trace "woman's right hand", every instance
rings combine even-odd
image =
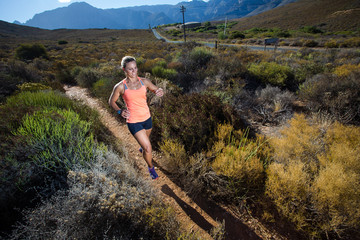
[[[126,109],[125,109],[121,112],[121,116],[124,118],[128,119],[130,116],[130,111]]]

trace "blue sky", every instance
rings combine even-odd
[[[0,20],[6,21],[11,23],[16,20],[23,23],[32,18],[35,14],[61,7],[65,7],[74,2],[86,2],[91,5],[97,8],[107,9],[110,8],[118,8],[130,6],[150,5],[165,4],[170,4],[174,5],[180,2],[189,1],[187,0],[122,0],[0,0]]]

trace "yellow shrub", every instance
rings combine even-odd
[[[319,176],[315,179],[312,191],[314,198],[314,204],[320,218],[321,216],[320,228],[324,231],[328,232],[329,231],[335,230],[341,226],[355,227],[359,225],[360,213],[360,192],[358,185],[359,174],[345,169],[342,164],[333,162],[328,164],[319,172]]]
[[[346,171],[353,171],[360,175],[360,128],[353,126],[346,126],[337,122],[330,127],[325,136],[325,142],[327,147],[326,152],[326,162],[322,161],[322,165],[326,166],[327,162],[333,162],[342,164],[342,165]]]
[[[295,160],[309,163],[311,168],[314,169],[314,160],[316,156],[316,153],[320,151],[322,147],[320,137],[321,133],[319,129],[315,126],[309,125],[304,115],[295,114],[295,117],[289,121],[290,126],[281,131],[282,137],[270,139],[270,143],[276,151],[275,152],[275,158],[279,161],[285,163],[290,160]]]
[[[247,138],[247,130],[244,134],[239,130],[235,132],[231,125],[226,124],[222,125],[220,124],[215,134],[217,140],[211,152],[215,156],[215,160],[213,161],[212,166],[216,173],[227,176],[250,189],[253,188],[258,188],[263,185],[264,173],[264,162],[260,153],[261,151],[262,141],[253,141]]]
[[[310,175],[304,171],[305,165],[304,163],[297,161],[290,161],[287,165],[279,163],[272,163],[269,167],[267,172],[268,176],[267,187],[266,193],[271,197],[282,214],[286,216],[300,228],[306,225],[307,214],[306,213],[306,208],[308,204],[307,200],[307,196],[310,186]]]
[[[21,91],[25,91],[34,92],[44,90],[51,90],[51,87],[43,85],[44,84],[36,83],[27,82],[20,85],[17,85],[17,86],[20,90]]]
[[[360,72],[360,65],[345,64],[340,66],[339,66],[335,68],[334,72],[337,76],[342,77],[348,77],[351,73],[356,71],[359,72]]]
[[[180,168],[184,168],[187,162],[187,154],[184,147],[179,141],[171,139],[166,139],[168,140],[164,140],[162,144],[160,145],[160,149],[164,155],[164,160],[165,168],[169,171],[171,172],[176,171]]]
[[[282,137],[271,139],[270,144],[274,150],[274,161],[269,167],[267,173],[266,192],[273,200],[275,204],[282,214],[295,223],[297,227],[315,236],[330,232],[339,234],[342,230],[358,228],[360,224],[360,191],[358,187],[360,176],[360,147],[360,127],[346,126],[336,122],[329,126],[325,131],[318,125],[310,124],[303,115],[295,115],[289,126],[282,131]]]

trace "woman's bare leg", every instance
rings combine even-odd
[[[151,129],[147,130],[141,130],[137,132],[134,136],[142,148],[143,150],[143,156],[149,168],[151,168],[153,167],[152,160],[152,148],[149,137],[151,132]]]

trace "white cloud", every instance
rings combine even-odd
[[[57,0],[61,3],[68,3],[72,0]]]

